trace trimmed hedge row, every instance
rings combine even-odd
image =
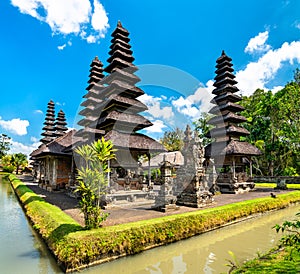
[[[13,176],[9,176],[13,185],[35,227],[46,241],[62,267],[67,272],[91,265],[96,264],[122,256],[138,253],[147,249],[181,240],[219,227],[248,216],[266,211],[283,208],[300,201],[300,192],[296,191],[280,195],[275,199],[268,197],[212,208],[186,213],[167,216],[159,218],[114,226],[102,228],[86,231],[70,217],[63,212],[58,208],[47,203]]]

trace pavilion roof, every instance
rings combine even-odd
[[[259,149],[252,145],[247,142],[244,142],[236,140],[232,140],[228,142],[215,142],[206,146],[205,151],[205,157],[223,156],[227,155],[248,156],[262,155]]]

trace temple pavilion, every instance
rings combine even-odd
[[[244,108],[237,103],[242,99],[237,93],[239,90],[236,86],[237,82],[233,73],[232,59],[226,55],[224,50],[221,55],[217,60],[215,81],[214,85],[215,89],[211,92],[215,95],[211,102],[215,105],[208,113],[215,115],[207,123],[215,127],[209,133],[207,137],[212,138],[212,143],[205,148],[205,157],[210,165],[214,162],[213,172],[217,172],[216,183],[221,192],[230,193],[235,193],[253,188],[255,184],[251,181],[252,173],[252,162],[251,157],[262,154],[259,149],[245,141],[241,141],[241,138],[250,134],[246,129],[241,126],[241,123],[246,122],[246,118],[239,114]],[[249,174],[246,173],[246,166],[249,166]]]
[[[68,130],[64,112],[60,110],[55,119],[55,104],[51,99],[47,106],[46,115],[42,135],[40,142],[42,143],[39,148],[33,151],[30,155],[33,161],[34,171],[34,178],[40,182],[40,186],[50,190],[62,188],[69,182],[69,178],[72,167],[72,153],[67,150],[72,143],[74,131],[66,131]]]

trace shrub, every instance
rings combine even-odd
[[[7,165],[9,166],[3,166],[3,172],[5,172],[12,173],[15,169],[15,167],[11,165]]]

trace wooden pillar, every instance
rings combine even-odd
[[[237,177],[236,176],[235,165],[235,158],[233,155],[233,162],[232,160],[233,168],[233,178]]]
[[[110,187],[110,172],[108,172],[107,175],[108,187]],[[110,160],[108,160],[108,169],[110,169]]]
[[[252,178],[253,177],[252,164],[252,160],[250,157],[250,177]]]
[[[152,183],[151,185],[151,163],[150,162],[151,158],[150,154],[151,153],[147,154],[148,162],[148,187],[151,187]]]

